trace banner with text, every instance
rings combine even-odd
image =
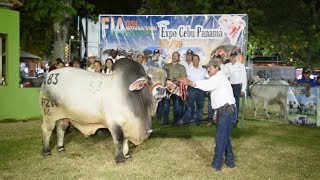
[[[225,59],[228,58],[231,51],[237,51],[240,55],[240,62],[246,54],[247,40],[248,19],[247,15],[242,14],[236,15],[168,15],[164,16],[156,15],[152,16],[118,15],[99,15],[99,47],[101,55],[108,54],[112,48],[116,50],[123,55],[129,52],[134,54],[143,53],[146,57],[153,53],[153,49],[159,49],[167,62],[170,62],[172,53],[176,51],[181,54],[181,59],[183,59],[187,50],[190,49],[200,56],[201,63],[207,62],[213,54],[217,53],[223,56]]]

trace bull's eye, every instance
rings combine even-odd
[[[161,87],[157,87],[156,90],[156,91],[160,91],[161,89]]]

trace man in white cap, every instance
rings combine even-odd
[[[183,60],[180,62],[179,63],[185,66],[186,70],[187,69],[193,66],[192,64],[194,52],[193,51],[189,49],[189,51],[188,49],[185,55],[185,60]]]
[[[205,99],[205,92],[198,88],[195,88],[191,86],[187,86],[187,92],[188,96],[185,108],[184,115],[184,123],[191,123],[194,119],[194,122],[199,126],[203,125],[202,124],[202,120],[204,103]],[[197,80],[201,80],[205,79],[207,74],[206,69],[205,69],[199,65],[200,59],[199,55],[195,54],[194,54],[190,57],[192,57],[192,62],[190,63],[191,65],[190,67],[186,68],[187,75],[187,79],[196,81]]]
[[[225,75],[225,74],[220,71],[220,63],[215,60],[211,60],[205,65],[202,67],[206,68],[211,78],[197,81],[192,81],[188,79],[184,79],[185,84],[190,85],[196,88],[202,89],[204,91],[211,91],[211,100],[213,100],[211,103],[213,109],[215,109],[215,113],[213,119],[217,121],[215,142],[216,142],[215,148],[215,152],[211,166],[216,171],[220,171],[222,167],[223,159],[225,154],[225,162],[227,167],[233,168],[235,167],[234,156],[231,143],[231,130],[236,120],[237,109],[235,105],[235,100],[230,82]]]
[[[214,54],[214,56],[212,58],[218,62],[219,64],[220,62],[220,71],[224,73],[229,80],[231,73],[231,72],[228,66],[224,65],[223,59],[221,55],[219,54]],[[208,94],[208,122],[207,126],[212,126],[213,124],[213,118],[212,120],[213,114],[213,110],[211,106],[211,101],[210,94]]]
[[[163,58],[161,57],[161,53],[159,49],[155,49],[153,52],[152,56],[149,57],[148,60],[147,64],[146,64],[148,68],[153,67],[162,68],[163,64],[164,66]]]
[[[239,106],[240,96],[245,96],[246,92],[247,83],[247,79],[245,66],[241,63],[237,61],[237,59],[238,53],[234,51],[230,53],[230,62],[225,65],[230,69],[231,74],[230,75],[230,80],[232,87],[235,99],[236,100],[237,112],[239,112]],[[238,122],[238,119],[235,125],[235,127]]]

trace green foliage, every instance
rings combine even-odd
[[[83,8],[88,9],[86,10],[91,11],[95,8],[92,4],[88,3],[84,0],[29,0],[24,2],[24,7],[20,10],[21,14],[21,45],[23,49],[41,56],[45,56],[50,57],[51,53],[52,55],[54,37],[53,26],[55,22],[60,22],[65,20],[70,21],[72,17],[76,15],[78,9]]]

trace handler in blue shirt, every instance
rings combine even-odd
[[[304,85],[308,85],[312,86],[313,85],[313,81],[314,80],[310,79],[310,70],[308,69],[304,69],[303,71],[302,78],[298,80],[297,81],[298,84]]]
[[[312,87],[316,86],[320,86],[320,76],[319,74],[314,82],[313,81]]]

